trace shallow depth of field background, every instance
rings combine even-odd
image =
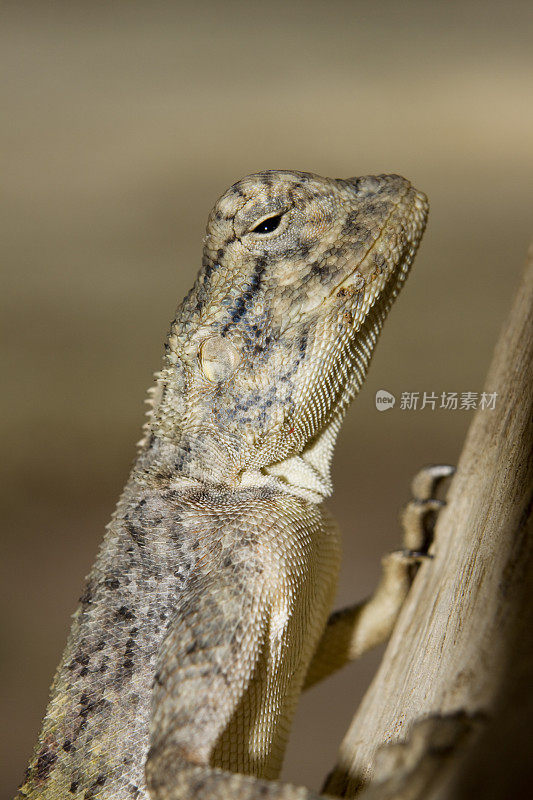
[[[5,529],[2,542],[2,674],[5,771],[0,780],[1,796],[10,797],[21,777],[37,735],[51,681],[83,583],[132,460],[143,417],[144,392],[160,362],[162,343],[176,304],[190,286],[200,263],[203,231],[209,209],[226,187],[245,174],[267,168],[291,168],[339,177],[386,171],[403,173],[430,196],[432,207],[428,229],[412,274],[384,330],[367,383],[345,423],[334,462],[335,494],[330,503],[343,529],[345,558],[338,603],[345,604],[370,592],[378,577],[380,555],[399,544],[397,511],[408,496],[409,477],[425,462],[456,462],[472,411],[375,411],[375,391],[481,391],[491,351],[517,285],[532,230],[533,83],[532,2],[281,2],[26,2],[5,2],[0,47],[4,64],[2,257],[4,288],[2,480]],[[300,705],[283,777],[317,787],[333,763],[339,741],[378,662],[379,653],[367,657],[309,693]]]

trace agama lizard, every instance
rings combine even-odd
[[[385,175],[339,180],[293,171],[268,171],[244,178],[222,195],[209,216],[202,267],[194,286],[177,311],[151,398],[152,408],[138,456],[88,580],[51,693],[42,731],[18,798],[129,800],[318,798],[312,791],[276,782],[299,693],[388,636],[409,587],[415,555],[403,551],[386,556],[381,586],[368,602],[329,616],[335,592],[340,557],[338,532],[322,501],[332,492],[329,463],[346,408],[362,384],[382,324],[407,275],[425,226],[428,201],[401,176]]]

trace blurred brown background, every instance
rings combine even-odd
[[[366,386],[348,417],[334,462],[336,493],[331,502],[344,531],[345,561],[339,603],[346,603],[369,592],[377,579],[380,554],[398,545],[397,511],[407,497],[410,477],[423,462],[456,461],[471,411],[375,411],[374,391],[480,391],[494,342],[511,302],[531,234],[533,121],[532,2],[277,2],[23,2],[4,3],[0,49],[4,63],[3,135],[5,155],[3,233],[4,297],[3,475],[4,500],[2,674],[5,772],[1,779],[2,796],[9,797],[20,779],[43,716],[49,684],[62,650],[77,597],[131,463],[142,420],[144,392],[160,362],[162,341],[175,308],[199,268],[205,216],[218,196],[240,176],[266,168],[295,168],[338,177],[385,171],[401,172],[429,194],[432,204],[430,224],[413,273],[386,326]],[[337,746],[377,662],[377,653],[313,690],[301,703],[283,777],[317,787],[333,762]]]

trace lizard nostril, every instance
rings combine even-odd
[[[382,181],[376,176],[366,176],[358,180],[357,188],[359,193],[366,194],[372,194],[378,191],[382,184]]]

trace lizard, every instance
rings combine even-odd
[[[410,269],[426,223],[428,199],[400,175],[383,175],[334,180],[301,171],[264,171],[238,181],[219,198],[208,219],[201,270],[171,323],[163,365],[150,392],[150,410],[137,458],[84,589],[63,657],[56,673],[42,730],[18,800],[141,800],[317,798],[316,792],[277,782],[291,721],[300,692],[388,637],[410,585],[422,545],[416,533],[404,550],[385,556],[380,586],[369,600],[331,615],[340,560],[339,532],[323,502],[332,492],[330,466],[336,438],[348,405],[362,385],[382,324]],[[410,511],[417,518],[433,507],[434,473]]]

